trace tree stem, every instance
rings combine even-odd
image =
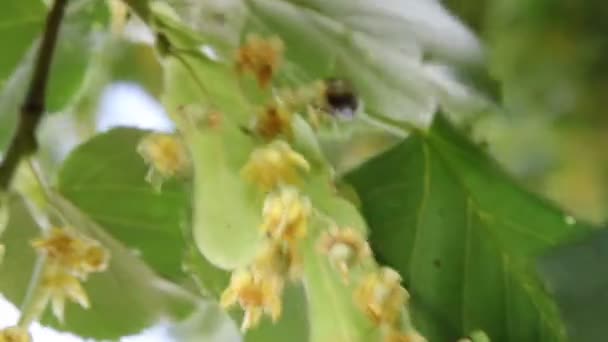
[[[37,144],[35,134],[45,110],[45,100],[47,83],[60,25],[64,15],[67,0],[55,0],[51,9],[47,16],[43,37],[37,55],[35,63],[34,70],[27,94],[20,109],[20,114],[16,130],[0,167],[0,191],[4,191],[8,190],[16,170],[23,157],[33,154],[37,149]]]

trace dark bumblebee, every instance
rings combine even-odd
[[[324,81],[326,86],[324,95],[327,108],[329,113],[341,117],[352,118],[356,112],[359,105],[359,101],[355,92],[350,82],[346,80],[337,78],[329,78]]]

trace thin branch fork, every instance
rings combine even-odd
[[[20,109],[20,114],[15,132],[0,166],[0,191],[8,190],[18,165],[23,158],[32,154],[37,151],[36,130],[45,111],[45,103],[47,83],[60,25],[64,15],[67,0],[55,0],[51,9],[47,16],[43,37],[37,55],[31,81],[23,103]]]

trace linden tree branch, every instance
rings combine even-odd
[[[43,37],[37,53],[32,78],[21,108],[16,130],[0,166],[0,191],[8,190],[18,165],[23,158],[32,154],[37,150],[36,131],[45,110],[45,104],[46,90],[50,69],[55,48],[59,29],[65,10],[67,0],[55,0],[51,9],[47,16]]]

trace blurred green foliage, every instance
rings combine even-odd
[[[608,146],[608,140],[605,132],[608,128],[608,118],[605,114],[606,96],[608,89],[608,20],[608,3],[602,1],[502,0],[446,0],[445,4],[460,18],[476,31],[486,45],[492,75],[502,82],[504,103],[507,112],[503,118],[495,116],[481,120],[477,136],[489,143],[491,152],[510,169],[515,172],[534,189],[547,195],[580,216],[598,223],[608,218],[608,160],[604,152]]]

